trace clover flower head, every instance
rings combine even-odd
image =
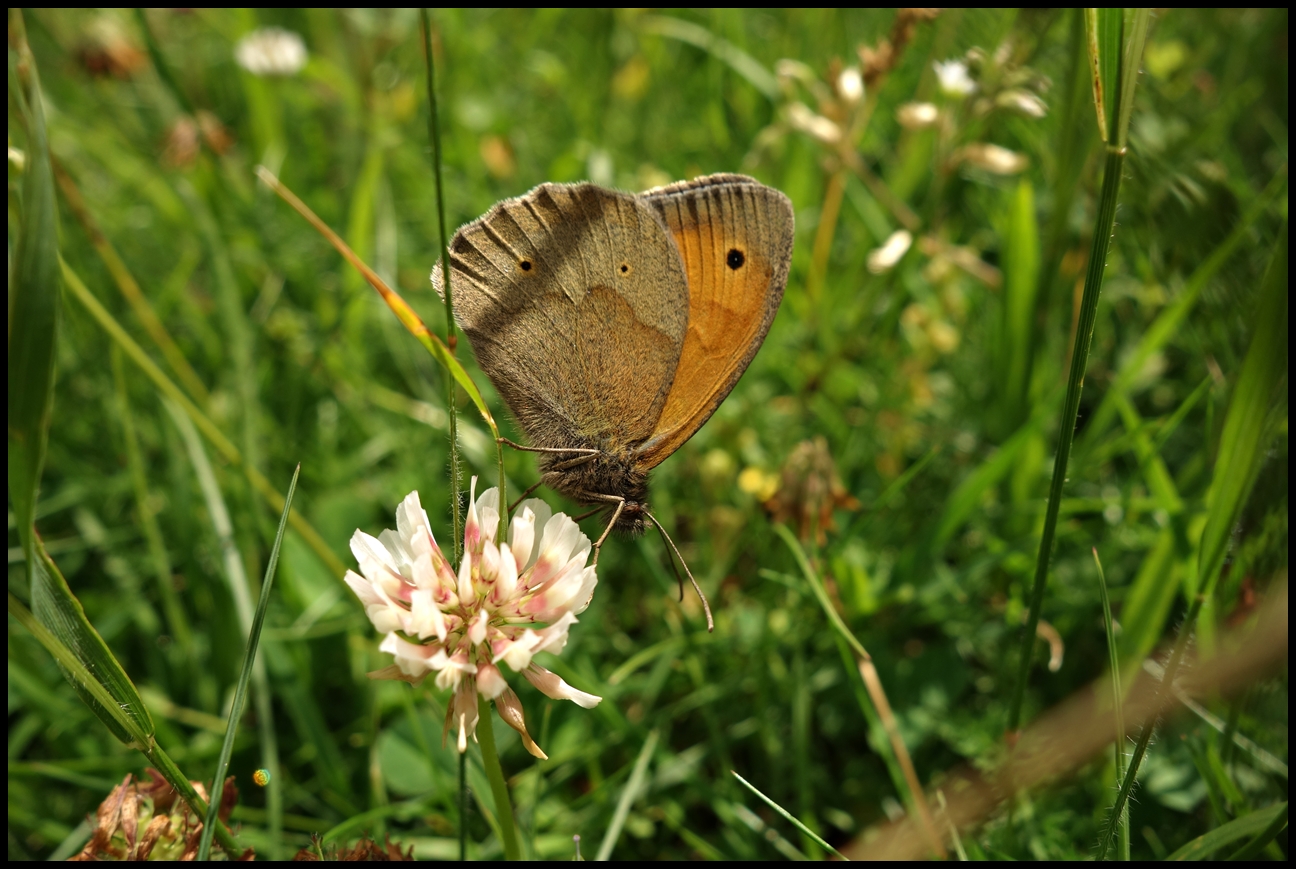
[[[532,662],[538,652],[560,653],[567,641],[569,628],[590,603],[597,580],[594,567],[587,564],[593,545],[572,519],[535,499],[524,501],[513,515],[506,542],[499,542],[499,492],[493,487],[476,498],[473,478],[471,505],[464,528],[464,554],[456,572],[437,545],[416,491],[410,493],[397,508],[397,530],[385,530],[377,539],[357,529],[350,544],[362,572],[347,571],[346,581],[360,599],[372,624],[386,635],[379,648],[395,656],[394,664],[369,676],[415,682],[435,671],[437,687],[453,689],[444,732],[457,725],[459,751],[464,752],[478,721],[477,693],[495,702],[502,719],[519,732],[529,752],[542,759],[546,757],[527,732],[520,701],[504,679],[503,666],[521,674],[547,696],[591,708],[602,699],[573,688],[555,674]]]

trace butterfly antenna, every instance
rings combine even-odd
[[[693,587],[701,600],[706,617],[708,632],[714,632],[714,622],[708,600],[690,570],[675,544],[659,521],[649,511],[645,510],[643,512],[657,528],[684,569]],[[674,564],[672,560],[672,567],[674,571]]]
[[[509,505],[509,513],[511,514],[515,511],[522,501],[526,499],[540,487],[543,485],[543,481],[538,481],[524,491],[520,496]]]

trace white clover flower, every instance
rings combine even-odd
[[[961,98],[973,93],[976,89],[976,83],[969,77],[967,64],[960,60],[941,61],[934,62],[933,66],[938,78],[941,91],[950,97]]]
[[[276,27],[265,27],[253,31],[239,40],[235,48],[235,58],[238,64],[251,73],[258,76],[286,76],[295,74],[305,66],[308,55],[303,39],[299,34]]]
[[[467,737],[474,734],[478,719],[477,692],[494,701],[502,719],[520,733],[528,752],[541,759],[547,757],[526,731],[520,700],[506,682],[499,664],[521,673],[544,694],[592,709],[602,698],[579,691],[531,660],[538,651],[559,653],[567,642],[568,630],[590,603],[597,580],[594,567],[586,564],[593,546],[574,520],[533,498],[522,503],[512,518],[507,543],[498,544],[499,492],[493,487],[477,499],[472,478],[473,501],[465,523],[463,559],[456,574],[435,541],[417,492],[411,492],[397,508],[397,531],[385,530],[377,539],[357,529],[350,544],[363,576],[349,570],[345,579],[365,607],[367,617],[385,637],[379,649],[394,655],[395,663],[369,677],[416,682],[435,671],[437,687],[454,689],[444,731],[457,724],[459,752],[467,751]]]

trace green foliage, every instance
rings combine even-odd
[[[432,14],[448,223],[458,225],[542,181],[592,180],[634,190],[706,172],[747,171],[791,196],[799,225],[788,293],[764,347],[716,416],[653,476],[653,505],[713,601],[717,631],[708,636],[693,596],[680,603],[660,539],[610,540],[600,557],[600,587],[562,656],[543,663],[604,702],[589,712],[515,684],[546,761],[536,762],[499,720],[493,728],[526,857],[593,856],[613,830],[616,859],[821,856],[905,808],[903,781],[827,603],[871,655],[921,782],[931,788],[958,765],[993,763],[1008,719],[1103,166],[1081,16],[1061,12],[948,10],[914,26],[895,63],[851,103],[838,75],[892,32],[894,11],[795,9],[692,12],[443,10]],[[428,279],[440,251],[418,13],[370,10],[148,11],[138,17],[105,10],[34,10],[25,19],[45,103],[51,170],[10,66],[10,593],[32,604],[25,533],[33,520],[55,569],[150,711],[156,739],[189,779],[212,781],[256,591],[235,584],[264,574],[281,507],[264,489],[303,469],[261,637],[266,704],[255,701],[232,746],[240,843],[264,856],[386,833],[424,857],[456,858],[461,824],[473,858],[503,855],[487,773],[475,748],[468,755],[469,811],[461,818],[454,750],[441,748],[445,693],[364,678],[390,661],[341,575],[353,531],[390,528],[395,503],[418,488],[443,548],[451,537],[445,373],[310,225],[254,179],[258,163],[276,173],[442,336],[445,312]],[[1209,592],[1197,623],[1203,649],[1252,617],[1287,569],[1286,293],[1287,125],[1286,10],[1167,10],[1154,19],[1133,104],[1121,190],[1041,617],[1066,649],[1055,673],[1038,650],[1025,693],[1024,723],[1094,680],[1111,691],[1096,550],[1105,574],[1123,680],[1174,635],[1197,588]],[[1287,672],[1163,722],[1128,810],[1133,858],[1244,849],[1285,857]],[[90,832],[82,823],[118,781],[147,764],[103,727],[30,632],[11,619],[9,634],[9,857],[74,854]],[[1089,857],[1119,784],[1108,752],[1062,784],[1025,796],[961,837],[968,856]],[[782,479],[789,455],[822,437],[842,493],[803,506],[833,520],[802,540],[803,565],[778,532],[772,491],[835,491],[830,478]],[[310,59],[295,75],[254,76],[234,61],[238,40],[267,24],[302,34]],[[465,474],[496,477],[490,434],[465,397],[456,420]],[[23,280],[33,237],[68,264],[34,324]],[[456,351],[507,437],[521,437],[461,339]],[[932,63],[961,57],[978,89],[963,98],[941,89]],[[532,456],[504,453],[511,493],[536,481]],[[34,446],[43,394],[53,394],[43,472]],[[914,239],[898,261],[873,256],[898,229]],[[799,819],[807,834],[756,798],[730,771]],[[916,124],[904,105],[933,104],[937,122]],[[15,489],[15,436],[30,489]],[[250,776],[278,760],[265,790]],[[554,509],[579,510],[542,489]]]

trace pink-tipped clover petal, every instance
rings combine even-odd
[[[495,700],[503,691],[507,690],[507,684],[501,671],[491,663],[479,663],[476,680],[479,692],[489,700]]]
[[[603,698],[577,690],[571,686],[554,673],[532,663],[523,673],[528,680],[543,693],[553,699],[570,700],[587,709],[594,708]]]

